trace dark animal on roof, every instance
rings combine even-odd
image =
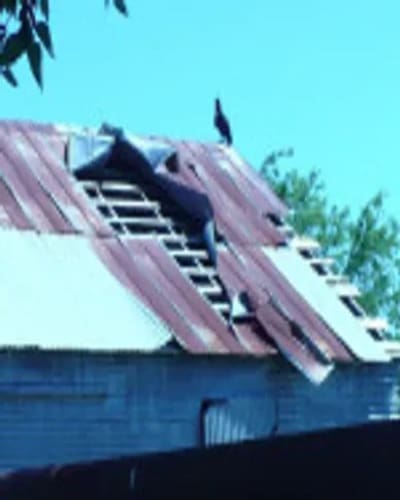
[[[218,97],[215,100],[215,105],[214,124],[216,128],[217,128],[223,139],[227,145],[231,145],[233,141],[229,123],[227,119],[222,110],[221,103]]]

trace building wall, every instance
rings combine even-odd
[[[214,443],[239,439],[268,436],[273,431],[282,434],[345,425],[383,418],[396,418],[400,415],[398,397],[399,364],[337,367],[327,381],[317,388],[282,362],[214,357],[197,357],[174,355],[143,355],[26,351],[11,351],[0,352],[0,471],[17,468],[95,459],[144,452],[199,446],[204,442]]]

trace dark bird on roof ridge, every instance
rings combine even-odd
[[[222,110],[220,99],[216,97],[215,101],[215,105],[214,124],[218,130],[226,144],[230,146],[233,142],[229,122]]]

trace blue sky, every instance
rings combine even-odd
[[[40,92],[29,76],[25,60],[16,67],[21,87],[16,91],[1,84],[0,106],[2,118],[26,118],[35,120],[97,126],[106,120],[138,133],[149,133],[204,140],[217,140],[217,135],[212,126],[213,100],[218,93],[231,122],[236,147],[255,167],[259,166],[267,153],[279,147],[293,146],[296,154],[289,164],[304,170],[314,167],[321,169],[331,201],[357,208],[381,188],[389,194],[388,210],[397,217],[400,210],[397,182],[400,157],[398,136],[400,128],[400,32],[398,26],[400,4],[392,0],[338,0],[328,3],[315,0],[257,0],[239,1],[127,0],[130,10],[130,19],[124,19],[113,10],[105,11],[103,0],[86,0],[76,9],[75,2],[52,1],[51,21],[57,60],[45,59],[45,90]]]

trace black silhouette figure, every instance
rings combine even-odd
[[[218,130],[226,144],[230,146],[233,142],[230,127],[228,120],[224,114],[222,110],[221,104],[219,98],[215,98],[215,104],[214,125]]]

